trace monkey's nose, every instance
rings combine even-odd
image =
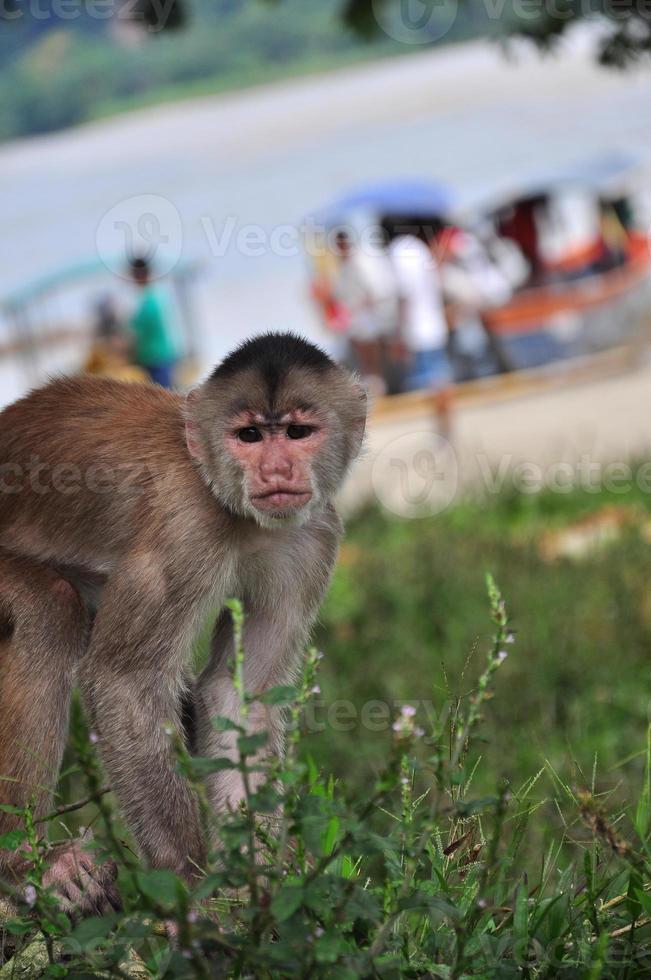
[[[286,457],[279,455],[275,455],[262,460],[260,467],[260,475],[265,482],[269,482],[280,478],[287,479],[291,478],[292,472],[292,465],[291,460]]]

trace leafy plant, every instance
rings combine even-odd
[[[579,844],[584,860],[563,864],[558,840],[541,857],[535,879],[524,873],[518,856],[536,806],[532,794],[538,775],[516,790],[501,776],[490,795],[476,796],[483,715],[493,695],[497,673],[515,646],[506,606],[491,577],[487,582],[494,631],[483,671],[467,693],[450,707],[424,713],[405,703],[392,720],[390,749],[368,793],[347,792],[344,783],[319,771],[310,755],[301,752],[306,711],[319,689],[320,654],[310,649],[300,685],[266,692],[264,702],[285,707],[289,737],[284,758],[260,758],[266,737],[246,728],[250,705],[261,698],[243,689],[242,609],[231,603],[237,641],[232,673],[240,699],[240,723],[215,718],[217,728],[236,732],[238,758],[192,758],[174,733],[179,768],[196,788],[213,846],[209,867],[191,890],[171,872],[145,870],[132,854],[106,792],[81,712],[75,709],[72,736],[79,767],[98,816],[95,849],[119,862],[123,912],[75,923],[60,911],[41,878],[48,846],[29,808],[22,814],[24,830],[0,842],[6,848],[27,847],[34,865],[25,888],[9,895],[16,908],[5,920],[7,960],[0,977],[23,976],[396,978],[401,977],[641,977],[649,975],[651,795],[651,734],[647,745],[645,781],[635,812],[614,822],[594,793],[575,794],[559,777],[559,807],[569,812],[568,829],[580,818],[587,832]],[[202,780],[208,772],[235,768],[242,778],[246,797],[239,809],[215,820],[205,805]]]

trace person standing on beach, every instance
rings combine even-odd
[[[179,351],[170,303],[163,289],[152,281],[151,267],[148,259],[143,257],[135,257],[130,260],[130,273],[139,290],[139,301],[130,320],[130,325],[134,339],[134,358],[137,364],[145,370],[153,382],[167,388],[172,388],[174,381],[174,372],[179,359]]]
[[[385,377],[388,341],[396,327],[398,314],[398,301],[397,286],[391,265],[383,249],[377,245],[354,243],[346,229],[339,229],[335,239],[338,268],[334,284],[333,297],[345,317],[346,331],[353,353],[355,365],[373,394],[384,394],[387,386]]]
[[[384,226],[389,241],[388,252],[398,285],[400,300],[399,337],[408,360],[406,390],[424,389],[433,393],[441,434],[448,439],[450,432],[451,395],[453,383],[453,372],[448,353],[449,334],[439,270],[432,251],[432,239],[439,226],[425,226],[416,220]]]

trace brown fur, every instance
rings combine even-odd
[[[169,867],[190,878],[204,865],[206,851],[193,794],[176,770],[165,725],[181,728],[182,701],[187,699],[186,663],[191,646],[208,609],[235,595],[245,603],[246,682],[249,689],[258,692],[292,677],[329,579],[342,528],[330,501],[361,443],[366,400],[347,373],[304,344],[317,368],[287,364],[271,390],[264,364],[207,380],[188,401],[159,388],[88,378],[55,381],[0,413],[0,773],[13,781],[0,782],[0,800],[24,802],[35,791],[40,812],[49,802],[65,739],[70,691],[75,679],[80,685],[91,724],[97,732],[104,766],[144,854],[152,865]],[[215,634],[211,661],[194,688],[198,751],[203,754],[233,750],[213,729],[209,719],[217,713],[237,718],[237,702],[226,667],[233,636],[228,617],[221,616]],[[298,501],[307,480],[312,489],[310,502],[276,513],[272,503],[259,515],[249,489],[281,481],[280,498]],[[243,410],[274,416],[260,446],[242,444],[234,420]],[[243,788],[229,772],[213,778],[208,789],[216,809],[236,802]],[[250,727],[271,729],[271,751],[282,752],[281,720],[274,710],[251,711]],[[297,442],[285,432],[281,414],[317,427]],[[0,833],[12,824],[11,818],[0,813]]]

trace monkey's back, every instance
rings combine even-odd
[[[184,449],[184,428],[181,397],[159,387],[94,378],[57,379],[0,412],[0,545],[24,553],[84,564],[87,556],[96,555],[99,542],[107,565],[123,550],[137,513],[142,514],[158,480],[169,481],[176,468],[186,469],[192,482],[192,465]]]

